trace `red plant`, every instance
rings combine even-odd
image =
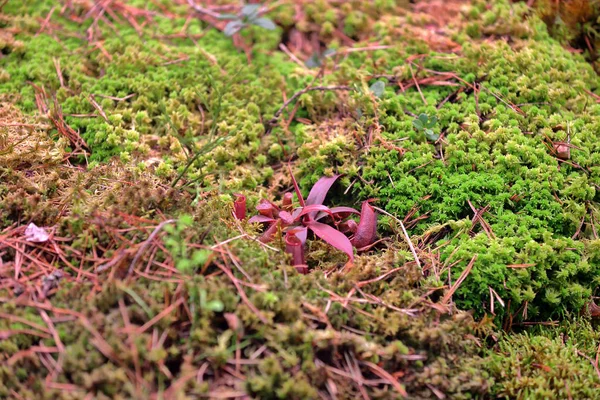
[[[233,195],[237,197],[236,198],[234,202],[234,215],[236,219],[241,220],[245,219],[246,215],[246,197],[243,195],[239,194],[235,194]]]
[[[325,177],[316,182],[305,201],[294,177],[292,179],[300,206],[292,210],[292,193],[285,193],[281,208],[268,200],[264,199],[257,205],[258,215],[251,217],[249,222],[258,222],[267,224],[267,228],[259,239],[264,243],[272,241],[280,228],[284,230],[285,234],[286,251],[292,255],[293,264],[301,272],[307,273],[304,254],[304,247],[309,231],[335,248],[344,252],[348,257],[348,263],[352,264],[354,258],[353,246],[360,250],[372,244],[376,239],[376,215],[368,201],[364,202],[360,213],[352,207],[334,207],[330,208],[322,204],[328,192],[339,176]],[[352,214],[361,214],[359,224],[352,220],[343,221]],[[330,218],[334,226],[321,222],[326,216]],[[353,234],[349,239],[344,233]]]

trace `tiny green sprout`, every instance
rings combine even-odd
[[[322,53],[318,51],[314,52],[311,56],[305,63],[306,67],[311,68],[317,68],[322,66],[325,59],[326,58],[332,56],[336,54],[336,50],[334,49],[326,49],[326,50],[322,52]]]
[[[275,30],[277,25],[269,18],[260,16],[260,12],[263,4],[248,4],[243,6],[239,14],[220,14],[219,19],[230,20],[225,27],[224,30],[225,35],[232,36],[247,26],[254,25],[270,30]]]
[[[222,312],[224,309],[224,304],[219,300],[217,300],[207,301],[207,295],[206,290],[202,289],[199,292],[199,298],[200,308],[203,309],[214,312]]]
[[[385,91],[385,83],[382,81],[378,81],[371,85],[369,89],[373,94],[375,96],[378,98],[382,97]]]
[[[427,139],[434,142],[438,140],[440,136],[439,134],[435,134],[432,129],[437,122],[437,117],[433,116],[429,117],[427,114],[423,113],[416,118],[412,121],[414,126],[418,132],[424,132]]]

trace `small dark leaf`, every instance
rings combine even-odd
[[[429,141],[434,141],[434,142],[438,140],[440,136],[439,134],[435,134],[431,129],[426,129],[425,131],[425,135]]]
[[[223,32],[224,32],[226,36],[232,36],[240,30],[244,25],[243,21],[237,20],[233,20],[228,23],[225,27]]]
[[[381,98],[385,91],[385,83],[382,81],[378,81],[371,85],[370,90],[376,97]]]
[[[275,30],[276,26],[274,22],[270,19],[265,17],[261,17],[254,20],[252,20],[252,23],[257,26],[270,30]]]
[[[249,4],[242,7],[241,14],[246,17],[250,19],[252,19],[252,17],[256,17],[257,14],[261,7],[261,4]]]
[[[412,121],[413,125],[416,129],[420,131],[421,130],[424,128],[422,121],[418,119],[416,119]]]
[[[321,61],[319,58],[317,53],[313,53],[309,59],[305,61],[305,65],[309,68],[316,68],[321,66]]]
[[[421,113],[418,118],[423,124],[426,124],[429,118],[428,118],[427,114],[423,113]]]

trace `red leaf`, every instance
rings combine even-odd
[[[331,211],[328,207],[320,204],[314,204],[312,205],[308,205],[300,210],[300,211],[296,216],[295,214],[295,219],[301,217],[306,214],[315,215],[320,211],[325,213],[333,217],[333,213]]]
[[[293,231],[288,231],[285,238],[286,246],[286,252],[292,255],[292,261],[294,266],[304,265],[306,264],[303,243],[296,235]]]
[[[279,214],[279,219],[282,221],[283,225],[290,225],[293,223],[294,223],[295,218],[287,211],[280,211]]]
[[[275,216],[275,212],[279,210],[277,206],[271,202],[265,199],[264,199],[260,201],[260,202],[256,207],[256,208],[260,214],[269,217],[273,218]]]
[[[358,224],[354,220],[350,219],[339,224],[339,230],[344,233],[352,233],[352,234],[356,233],[358,228]]]
[[[290,173],[293,184],[301,206],[303,207],[305,206],[305,202],[300,190],[297,182],[291,170],[291,168],[289,164],[288,165],[288,169]]]
[[[243,195],[239,194],[235,194],[236,198],[234,202],[234,215],[236,219],[241,220],[245,219],[246,215],[246,197]]]
[[[285,193],[282,200],[282,208],[287,211],[289,211],[292,209],[293,195],[292,193],[288,192],[289,193]]]
[[[271,224],[263,233],[259,238],[258,240],[263,243],[267,243],[273,241],[274,237],[278,230],[280,223],[279,219],[278,221]]]
[[[357,248],[365,248],[377,240],[377,216],[374,209],[373,209],[368,200],[363,202],[361,210],[361,216],[356,233],[350,242]]]
[[[314,221],[310,221],[307,223],[307,227],[312,230],[315,234],[317,236],[332,246],[341,251],[347,254],[349,258],[349,262],[353,262],[353,250],[352,245],[350,241],[344,234],[332,227],[328,225],[318,222]]]
[[[299,238],[303,245],[304,244],[305,244],[307,238],[307,234],[308,232],[306,227],[302,226],[298,226],[293,228],[289,229],[289,231],[294,233],[295,234],[297,238]]]
[[[319,179],[312,188],[306,200],[307,205],[319,204],[323,203],[327,194],[331,187],[339,177],[339,175],[336,175],[332,177],[324,177]]]
[[[277,221],[273,218],[262,215],[257,215],[252,217],[247,221],[250,223],[260,222],[261,223],[267,223]]]
[[[356,214],[360,214],[356,209],[349,207],[345,207],[341,206],[339,207],[334,207],[330,209],[332,215],[333,214],[343,214],[341,215],[340,215],[341,219],[345,218],[351,214],[353,213]],[[328,213],[319,212],[315,218],[315,220],[319,220],[326,216],[327,214]]]

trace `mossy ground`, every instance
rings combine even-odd
[[[193,12],[187,1],[55,1],[0,1],[0,398],[441,398],[599,398],[600,386],[597,357],[598,334],[588,315],[600,280],[600,83],[593,67],[595,44],[579,53],[568,46],[593,31],[595,24],[579,26],[568,36],[554,24],[547,28],[548,8],[530,9],[525,2],[455,2],[353,1],[269,2],[264,11],[278,26],[274,32],[251,26],[231,39],[221,32],[225,25],[209,13],[237,13],[236,2],[202,2],[210,12]],[[309,240],[307,252],[310,275],[298,275],[278,240],[266,246],[255,240],[260,227],[232,218],[233,193],[245,193],[250,211],[261,198],[276,200],[292,189],[292,172],[305,192],[322,176],[344,174],[327,199],[330,204],[355,205],[371,197],[388,214],[380,216],[380,245],[357,256],[352,270],[343,269],[346,257],[317,240]],[[50,231],[49,241],[35,244],[23,239],[25,227],[32,222]],[[435,141],[413,126],[415,116],[436,116]],[[281,110],[287,99],[308,86],[338,87],[334,90],[309,91]],[[386,85],[382,94],[369,88],[378,80]],[[407,229],[415,254],[407,244],[399,219]]]

